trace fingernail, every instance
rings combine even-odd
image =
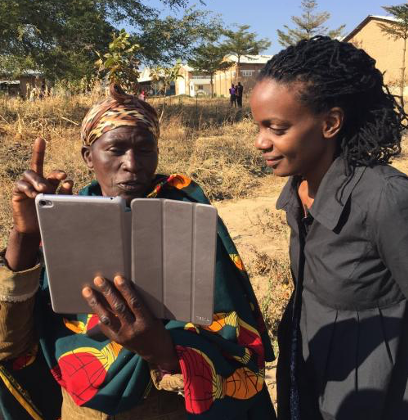
[[[99,287],[102,287],[104,285],[105,281],[103,278],[98,276],[94,280],[94,284]]]
[[[121,286],[125,284],[125,279],[121,276],[116,276],[114,279],[115,283],[119,286]]]
[[[84,289],[83,287],[82,293],[85,298],[87,298],[91,296],[92,295],[92,291],[91,288],[87,287],[85,287]]]

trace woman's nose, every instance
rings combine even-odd
[[[262,129],[255,140],[255,147],[259,150],[265,151],[273,148],[273,144],[271,140],[267,137],[265,132]]]
[[[123,165],[124,169],[130,172],[136,172],[138,167],[138,163],[136,154],[133,150],[129,150],[124,154]]]

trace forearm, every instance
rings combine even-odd
[[[23,354],[31,348],[35,339],[35,333],[33,321],[33,311],[35,298],[32,297],[27,300],[22,302],[1,302],[0,307],[0,361],[15,358]]]
[[[32,234],[24,234],[17,232],[14,228],[10,233],[7,249],[4,257],[7,265],[12,271],[21,271],[26,270],[35,266],[37,262],[40,240],[40,236],[38,233]]]
[[[33,315],[34,308],[35,294],[38,288],[41,269],[41,265],[37,264],[33,268],[16,272],[9,269],[6,265],[2,257],[0,255],[0,360],[3,360],[16,357],[30,349],[35,339],[35,335]]]

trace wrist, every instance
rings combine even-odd
[[[10,233],[9,239],[6,251],[4,255],[4,259],[8,267],[13,271],[20,271],[34,267],[38,261],[38,254],[41,238],[39,232],[35,233],[27,233],[19,232],[17,229],[13,228]]]
[[[154,354],[151,355],[143,358],[151,364],[156,365],[160,371],[169,373],[173,374],[181,372],[179,361],[177,355],[173,342],[169,333],[166,329],[163,328],[162,331],[163,332],[162,339],[155,341],[161,344],[160,345],[156,345]]]

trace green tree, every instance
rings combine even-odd
[[[99,74],[102,78],[106,76],[110,82],[119,83],[123,88],[135,93],[138,85],[139,69],[139,62],[135,56],[140,47],[138,44],[132,44],[130,41],[130,36],[125,30],[121,30],[118,35],[113,34],[113,39],[109,46],[109,51],[104,54],[97,52],[99,58],[95,63]]]
[[[180,78],[184,78],[180,74],[181,62],[179,59],[174,66],[167,67],[161,66],[157,66],[151,69],[151,73],[152,79],[159,87],[160,92],[165,96],[167,92],[170,87],[172,82],[176,82]]]
[[[130,40],[131,44],[139,44],[140,48],[136,53],[137,59],[150,63],[169,63],[180,57],[190,53],[198,39],[212,23],[207,13],[194,9],[187,9],[180,18],[172,17],[161,19],[157,9],[149,5],[149,0],[0,0],[0,50],[2,55],[12,57],[22,62],[21,58],[26,57],[38,70],[42,70],[50,80],[63,78],[77,80],[94,73],[94,63],[97,58],[96,51],[102,54],[108,53],[108,46],[111,41],[111,32],[119,32],[118,27],[125,25],[132,28]],[[160,0],[165,4],[173,8],[186,8],[190,0]]]
[[[400,97],[403,102],[403,96],[405,84],[406,58],[406,54],[408,34],[408,3],[403,4],[394,6],[384,6],[383,9],[395,18],[395,21],[384,24],[378,24],[383,32],[390,36],[391,38],[396,40],[399,39],[403,40],[403,45],[401,57],[401,74],[399,83],[400,89]]]
[[[224,71],[231,67],[234,63],[230,61],[227,61],[224,59],[225,55],[225,51],[222,47],[211,44],[202,44],[195,49],[192,58],[187,62],[194,70],[195,74],[202,74],[210,76],[211,92],[211,97],[213,97],[214,88],[213,87],[213,80],[214,76],[217,71]]]
[[[222,27],[222,23],[219,18],[206,11],[199,10],[194,7],[185,10],[184,14],[179,18],[172,16],[168,16],[163,19],[155,19],[148,22],[145,26],[143,31],[134,35],[134,41],[141,46],[141,60],[145,63],[153,66],[157,64],[168,66],[179,59],[188,60],[195,49],[198,42],[209,39],[215,41],[219,36]]]
[[[239,25],[237,31],[229,30],[225,30],[223,33],[226,39],[221,45],[227,55],[228,54],[237,57],[237,78],[240,71],[241,58],[259,54],[270,46],[271,42],[266,39],[257,40],[257,34],[253,32],[249,32],[250,25]]]
[[[286,25],[284,25],[286,32],[281,30],[277,30],[279,43],[285,47],[292,45],[294,45],[303,39],[309,39],[317,35],[327,35],[333,38],[342,37],[345,25],[342,25],[336,29],[329,30],[325,25],[330,17],[330,12],[317,12],[317,1],[313,0],[302,0],[301,4],[302,14],[301,16],[292,16],[290,20],[295,24],[295,28],[293,29]]]

